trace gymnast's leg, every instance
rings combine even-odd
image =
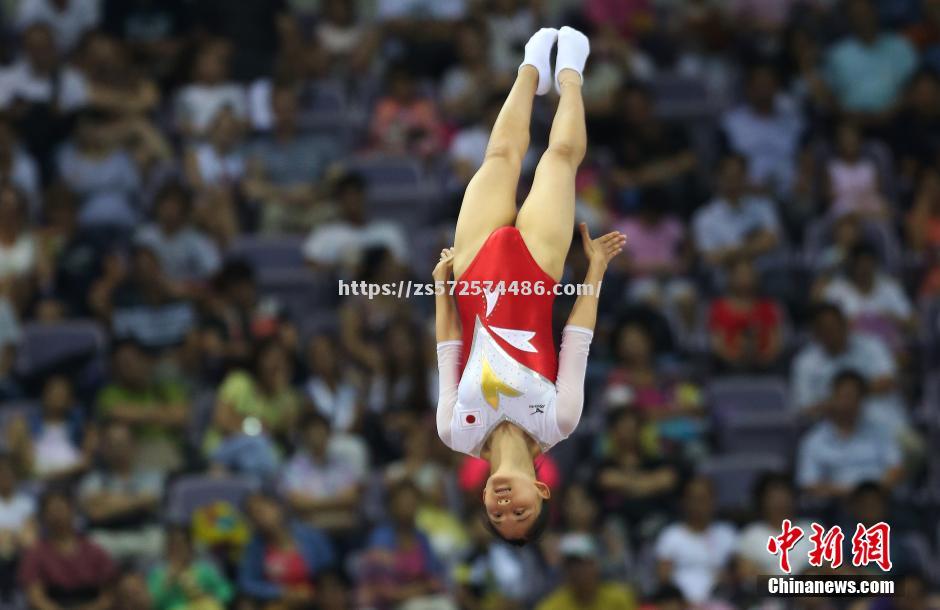
[[[459,279],[490,234],[499,227],[512,225],[516,215],[516,195],[522,162],[529,145],[529,128],[534,96],[548,91],[551,86],[550,54],[557,35],[556,30],[545,28],[533,35],[526,47],[525,59],[512,88],[498,116],[491,133],[483,163],[470,182],[464,196],[458,218],[454,246],[454,277]]]
[[[584,107],[581,92],[583,70],[589,51],[588,39],[578,31],[565,27],[559,31],[556,71],[556,85],[561,95],[550,133],[548,148],[543,154],[537,167],[532,188],[517,216],[516,224],[537,263],[550,275],[557,280],[561,279],[574,228],[575,196],[575,174],[585,154],[587,144]]]

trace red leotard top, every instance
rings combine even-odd
[[[554,383],[557,375],[558,361],[552,330],[553,307],[557,282],[538,265],[526,245],[519,230],[513,226],[504,226],[492,232],[471,263],[457,281],[455,295],[462,326],[463,349],[460,366],[462,373],[471,350],[477,318],[501,347],[516,361]]]

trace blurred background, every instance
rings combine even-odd
[[[931,594],[940,583],[940,89],[940,0],[0,0],[0,605],[5,608],[109,610],[323,609],[426,610],[607,610],[709,608],[916,610],[940,607]],[[626,251],[607,275],[588,374],[585,413],[577,433],[538,461],[538,475],[552,487],[551,526],[541,542],[519,549],[494,541],[481,525],[479,500],[488,466],[447,450],[435,434],[436,374],[431,299],[338,297],[337,280],[428,280],[439,249],[450,244],[462,191],[483,157],[490,126],[515,75],[526,39],[540,26],[564,24],[584,29],[593,43],[584,86],[591,147],[578,179],[578,215],[596,233],[617,228],[630,236]],[[844,571],[851,568],[854,526],[890,523],[892,572],[901,595],[883,599],[765,599],[754,576],[779,570],[765,546],[784,519],[844,528]],[[525,193],[557,101],[538,98],[520,196]],[[576,236],[565,280],[579,282],[586,265]],[[808,566],[805,540],[790,554],[794,572],[824,571]],[[559,297],[556,310],[562,323],[573,299]]]

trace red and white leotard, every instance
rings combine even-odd
[[[463,340],[438,343],[441,394],[438,409],[438,430],[443,441],[456,451],[478,456],[488,436],[500,422],[510,421],[522,428],[546,450],[569,435],[577,425],[583,404],[583,383],[592,330],[569,325],[565,327],[560,357],[555,348],[552,332],[552,312],[557,282],[541,269],[529,251],[518,229],[509,225],[493,232],[457,282],[455,294],[462,326]]]

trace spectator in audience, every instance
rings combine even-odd
[[[881,191],[878,168],[872,159],[864,155],[862,147],[862,136],[858,128],[850,123],[843,123],[838,127],[836,141],[836,154],[828,163],[829,192],[831,197],[830,214],[836,216],[851,213],[876,220],[881,220],[890,216],[891,211]]]
[[[481,510],[476,518],[471,517],[468,524],[471,546],[455,569],[454,580],[457,588],[455,596],[465,607],[480,607],[492,603],[498,608],[500,603],[508,610],[516,610],[539,598],[543,592],[544,586],[540,578],[530,576],[543,576],[542,558],[532,548],[517,548],[494,538],[485,524],[486,515]]]
[[[81,199],[79,221],[82,226],[131,228],[140,218],[137,197],[141,184],[141,177],[137,166],[121,140],[120,127],[113,114],[98,110],[83,110],[76,120],[74,136],[59,152],[57,160],[58,174],[71,191]]]
[[[21,336],[21,330],[17,316],[7,296],[0,293],[0,399],[8,399],[15,398],[20,392],[19,385],[13,376],[16,353],[16,348]]]
[[[195,554],[189,528],[174,526],[167,529],[164,558],[161,563],[153,567],[147,575],[147,588],[152,599],[154,610],[223,610],[234,596],[233,588],[212,562],[200,558]]]
[[[701,393],[698,387],[686,380],[671,378],[661,374],[656,361],[658,352],[648,328],[635,321],[619,325],[614,337],[613,354],[616,358],[615,365],[609,372],[605,392],[609,395],[623,394],[624,399],[619,401],[635,410],[651,423],[659,435],[670,443],[682,444],[699,439],[702,429],[697,420],[703,415]]]
[[[27,202],[22,193],[11,186],[0,185],[0,295],[4,295],[19,309],[23,307],[31,296],[32,290],[32,275],[36,271],[38,255],[36,241],[29,227]]]
[[[48,24],[55,34],[56,45],[63,56],[73,49],[85,33],[100,25],[101,15],[99,3],[93,0],[25,0],[19,4],[16,17],[17,25],[22,29],[37,23]]]
[[[902,348],[904,336],[916,329],[916,323],[912,306],[900,282],[879,270],[878,252],[872,246],[862,243],[854,248],[850,256],[847,272],[844,276],[837,277],[826,286],[823,293],[824,299],[837,305],[852,322],[855,328],[880,338],[888,345],[896,349]]]
[[[334,188],[334,198],[339,206],[337,219],[316,227],[307,238],[303,246],[304,257],[316,268],[328,270],[344,269],[348,271],[360,264],[366,251],[372,248],[386,248],[399,261],[406,261],[408,252],[407,241],[401,227],[396,223],[368,218],[366,214],[366,182],[362,176],[354,173],[348,173],[336,181]]]
[[[231,50],[227,44],[216,40],[205,44],[197,52],[192,68],[192,82],[180,89],[175,101],[175,116],[178,128],[184,136],[195,137],[206,135],[218,115],[227,108],[231,114],[231,121],[236,123],[246,117],[247,111],[246,92],[241,85],[229,80],[229,67]]]
[[[907,245],[916,251],[922,253],[940,249],[940,171],[934,168],[925,170],[920,180],[915,193],[913,206],[907,218]]]
[[[751,261],[745,258],[730,261],[727,272],[728,286],[727,294],[714,300],[710,307],[708,324],[709,328],[711,349],[720,366],[728,370],[743,371],[758,371],[772,369],[783,351],[783,331],[784,315],[780,306],[770,298],[760,295],[759,279]]]
[[[721,160],[718,170],[718,195],[696,213],[693,219],[693,229],[696,247],[706,263],[712,266],[723,266],[733,259],[742,257],[754,259],[776,248],[780,242],[780,229],[778,217],[773,202],[764,197],[747,193],[747,161],[742,156],[731,154]]]
[[[866,381],[866,419],[871,419],[895,431],[906,427],[907,417],[898,389],[898,375],[897,364],[891,353],[879,339],[865,334],[850,331],[848,322],[838,305],[823,304],[816,307],[812,317],[813,340],[798,353],[792,363],[791,380],[791,394],[794,405],[803,415],[814,416],[822,415],[831,396],[833,380],[840,371],[848,369],[858,372]]]
[[[0,96],[0,109],[11,111],[15,118],[23,113],[28,114],[31,107],[36,106],[54,105],[58,101],[52,84],[54,80],[64,76],[60,71],[60,65],[54,39],[54,33],[47,22],[36,22],[26,26],[21,34],[22,46],[22,55],[10,64],[0,69],[0,81],[5,84]]]
[[[324,208],[316,203],[319,197],[319,183],[329,164],[336,156],[339,143],[335,139],[301,132],[297,93],[292,86],[275,86],[271,98],[274,121],[271,133],[260,135],[251,146],[245,189],[246,197],[261,204],[261,231],[273,233],[299,233],[308,231],[326,216]]]
[[[89,472],[81,481],[78,494],[84,514],[88,517],[91,538],[116,559],[155,560],[162,551],[164,533],[158,519],[160,502],[163,497],[164,478],[159,472],[137,465],[133,435],[127,425],[113,421],[102,431],[101,464]]]
[[[171,0],[155,3],[150,0],[104,0],[101,5],[103,30],[125,42],[132,54],[145,67],[148,74],[152,74],[161,81],[167,81],[173,76],[172,72],[177,69],[181,54],[184,48],[187,31],[187,15],[185,2],[181,0]]]
[[[333,535],[349,534],[360,525],[359,507],[364,485],[359,469],[348,462],[332,441],[329,422],[318,413],[307,413],[299,424],[300,437],[298,450],[285,464],[281,481],[282,493],[293,512],[309,523]]]
[[[219,109],[209,120],[206,130],[206,137],[196,142],[188,152],[185,161],[187,182],[198,191],[217,191],[233,195],[239,193],[247,172],[246,150],[243,144],[243,126],[231,107],[226,106]]]
[[[91,464],[92,452],[96,442],[95,433],[85,433],[81,406],[74,400],[72,382],[65,375],[52,375],[45,380],[42,391],[41,410],[33,420],[23,422],[24,442],[18,445],[26,452],[18,461],[35,476],[44,481],[66,480],[83,473]]]
[[[903,87],[917,66],[917,56],[909,43],[898,34],[882,32],[873,0],[850,0],[846,6],[846,14],[852,33],[827,50],[826,71],[827,79],[838,104],[843,110],[869,120],[888,118],[895,112],[898,99]]]
[[[118,576],[114,588],[113,602],[112,609],[134,608],[136,610],[150,610],[155,607],[144,576],[141,572],[129,569]]]
[[[51,304],[64,317],[91,317],[89,298],[90,288],[101,275],[107,264],[115,262],[114,253],[121,245],[101,239],[97,232],[79,227],[77,215],[77,203],[74,195],[63,183],[56,183],[45,192],[43,214],[47,223],[42,233],[38,273],[38,281],[44,302],[40,306]]]
[[[648,598],[648,603],[640,606],[640,610],[688,610],[693,607],[685,599],[680,589],[673,585],[662,585]]]
[[[305,384],[306,395],[318,413],[327,419],[332,430],[341,433],[347,433],[357,428],[361,423],[364,402],[362,382],[348,366],[348,361],[337,342],[337,337],[330,333],[318,333],[310,337],[307,346],[307,363],[309,375]]]
[[[594,542],[598,551],[596,558],[601,568],[601,574],[606,578],[622,582],[628,581],[628,568],[630,564],[630,552],[631,546],[628,540],[625,525],[618,515],[610,515],[607,510],[602,510],[599,502],[594,499],[594,489],[576,482],[568,486],[565,491],[562,503],[563,531],[566,532],[559,541],[559,548],[552,549],[552,553],[561,553],[560,544],[565,536],[576,535],[587,536]]]
[[[72,497],[62,490],[53,489],[46,492],[41,501],[39,513],[41,537],[23,556],[18,569],[18,579],[30,605],[35,608],[81,608],[89,610],[110,610],[113,597],[111,588],[117,575],[117,567],[107,552],[76,529],[76,513]]]
[[[658,456],[649,449],[643,439],[643,418],[632,408],[619,408],[609,414],[607,424],[606,457],[595,469],[594,491],[604,512],[611,512],[623,519],[634,546],[648,539],[650,533],[662,525],[671,514],[673,505],[679,493],[682,480],[680,468],[672,461]]]
[[[836,375],[832,382],[832,394],[825,407],[825,419],[815,425],[800,442],[796,477],[798,485],[806,493],[823,500],[842,497],[849,493],[856,484],[866,481],[880,481],[888,490],[896,487],[903,477],[900,447],[889,429],[881,428],[862,417],[862,403],[865,398],[868,384],[863,376],[853,370],[844,370]]]
[[[655,307],[668,307],[676,309],[686,320],[689,308],[695,307],[695,288],[685,276],[689,272],[691,251],[688,247],[686,229],[681,220],[667,210],[662,199],[653,197],[650,189],[650,197],[641,199],[637,213],[626,217],[617,225],[617,229],[630,238],[625,246],[627,270],[632,279],[630,290],[631,298],[645,302]]]
[[[19,134],[30,134],[23,144],[37,160],[42,180],[47,181],[55,174],[54,157],[64,135],[59,107],[64,97],[64,92],[75,82],[74,71],[61,68],[51,28],[44,23],[37,23],[26,28],[22,35],[22,57],[6,68],[0,68],[0,110],[9,112]],[[53,86],[58,82],[62,87]]]
[[[124,260],[117,254],[104,261],[103,275],[92,287],[88,297],[91,308],[102,320],[110,321],[111,330],[119,339],[132,339],[148,349],[160,350],[181,344],[195,325],[195,310],[179,285],[171,280],[164,272],[157,254],[149,245],[137,243],[133,246],[130,256],[130,269],[126,271]]]
[[[39,168],[35,160],[17,138],[9,119],[0,112],[0,184],[7,184],[25,195],[28,201],[29,216],[35,218],[39,213],[40,179]],[[6,78],[0,73],[0,83]]]
[[[455,43],[457,55],[457,63],[447,70],[442,77],[440,88],[442,113],[448,118],[462,124],[482,116],[489,117],[495,104],[497,113],[504,95],[499,96],[499,104],[492,100],[495,86],[494,81],[495,77],[491,65],[492,52],[488,52],[488,34],[485,25],[476,20],[471,19],[460,23],[455,31]],[[454,155],[453,145],[450,153]],[[493,124],[487,120],[488,126]]]
[[[264,477],[272,476],[279,461],[278,442],[291,431],[300,413],[301,396],[291,385],[293,363],[285,348],[273,338],[257,346],[250,370],[235,370],[226,377],[219,388],[212,423],[206,437],[204,447],[213,461],[234,470]]]
[[[456,606],[441,594],[443,590],[443,569],[434,553],[427,537],[417,529],[415,523],[421,494],[411,482],[401,482],[388,491],[390,523],[379,526],[370,534],[359,575],[359,605],[387,610],[409,603],[430,610],[455,610]]]
[[[928,170],[940,143],[940,76],[932,69],[922,69],[912,78],[908,88],[905,103],[900,114],[886,134],[894,154],[896,168],[902,181],[915,181],[919,175]],[[935,9],[940,6],[935,0],[927,0],[927,4],[934,4],[933,13],[940,17],[940,12]]]
[[[339,71],[345,71],[351,73],[369,73],[381,38],[371,24],[361,17],[355,3],[342,0],[327,0],[322,3],[321,14],[313,33],[315,40],[328,55],[329,62]]]
[[[401,459],[390,463],[384,467],[384,479],[387,486],[391,487],[403,481],[408,481],[415,485],[425,498],[433,504],[442,504],[445,500],[446,482],[447,474],[435,457],[433,453],[435,439],[424,421],[417,421],[407,429],[403,445],[404,454]]]
[[[370,133],[375,147],[380,151],[391,154],[418,156],[427,159],[440,152],[443,144],[441,119],[437,108],[433,100],[420,94],[411,69],[402,65],[397,65],[390,68],[387,73],[387,94],[376,102],[370,121]]]
[[[682,200],[690,194],[692,174],[696,167],[696,159],[687,135],[681,128],[670,125],[655,116],[651,94],[645,89],[634,84],[627,84],[618,99],[622,100],[620,113],[608,133],[609,141],[605,137],[605,133],[600,133],[600,142],[611,147],[616,165],[610,179],[621,211],[629,211],[635,208],[637,198],[642,201],[654,196],[658,192],[665,195],[666,201],[685,211],[687,203]]]
[[[404,57],[404,62],[415,75],[438,76],[453,58],[453,40],[455,28],[466,17],[470,7],[467,0],[409,0],[402,2],[395,0],[379,0],[376,4],[375,16],[387,38],[391,39],[401,50],[400,55]]]
[[[564,566],[564,583],[552,594],[545,599],[537,606],[537,610],[634,610],[636,603],[632,591],[624,585],[614,581],[608,582],[603,581],[598,560],[599,550],[594,540],[589,536],[584,534],[568,534],[563,536],[559,544]]]
[[[221,257],[217,247],[207,236],[193,226],[190,221],[192,204],[192,198],[189,192],[177,183],[168,183],[157,193],[154,203],[154,222],[144,226],[136,233],[135,242],[149,246],[157,255],[163,270],[173,282],[193,282],[205,280],[217,271],[221,265]]]
[[[673,583],[681,590],[686,600],[695,604],[702,604],[711,599],[716,586],[723,580],[737,544],[737,532],[731,524],[714,520],[714,492],[710,481],[702,477],[695,477],[686,482],[682,494],[682,520],[667,526],[660,534],[655,544],[655,554],[657,562],[657,572],[660,583]]]
[[[333,566],[335,560],[332,547],[328,539],[316,529],[289,520],[283,508],[277,499],[257,492],[247,499],[245,509],[254,529],[254,533],[244,552],[239,568],[238,579],[239,589],[251,598],[266,603],[277,603],[286,608],[299,609],[312,607],[317,600],[316,580],[320,574]]]
[[[341,303],[339,313],[339,324],[341,344],[344,350],[356,364],[364,369],[370,376],[369,382],[382,379],[388,354],[382,351],[384,340],[393,321],[410,318],[413,311],[392,295],[380,295],[375,298],[359,295]],[[366,250],[354,276],[356,281],[378,284],[401,281],[406,278],[404,270],[389,250],[380,247]],[[372,404],[384,406],[379,402],[383,396],[388,396],[386,389],[395,392],[396,388],[379,384],[373,386],[382,390]],[[398,367],[399,372],[410,370],[410,361]],[[409,383],[404,391],[411,392],[417,388]]]
[[[859,215],[850,213],[835,216],[832,220],[832,236],[829,244],[815,256],[812,265],[817,275],[816,281],[812,291],[814,296],[819,295],[827,284],[836,276],[845,270],[852,251],[863,241],[866,224]]]
[[[201,324],[201,344],[206,358],[213,363],[215,373],[221,365],[247,366],[250,360],[253,342],[275,338],[291,325],[280,318],[276,300],[260,297],[254,268],[243,259],[229,259],[212,281],[213,289],[207,296]]]
[[[422,329],[418,328],[408,319],[396,318],[389,323],[381,338],[381,351],[384,356],[380,374],[375,376],[370,391],[370,406],[373,412],[381,412],[391,409],[407,409],[417,413],[427,413],[432,407],[432,402],[436,396],[435,373],[428,368],[428,358],[424,352],[425,342],[414,339],[422,337]]]
[[[152,111],[159,102],[159,92],[154,83],[135,70],[126,47],[118,40],[102,32],[93,32],[82,42],[80,52],[70,68],[65,74],[59,101],[62,109],[71,111],[89,108],[124,116],[142,114]]]
[[[508,85],[507,77],[516,74],[519,50],[523,48],[532,32],[538,28],[542,15],[540,5],[522,0],[495,0],[484,13],[486,21],[481,29],[488,32],[488,44],[483,46],[488,52],[494,75]]]
[[[135,450],[141,465],[163,472],[168,472],[182,466],[183,458],[180,436],[189,419],[189,398],[184,388],[178,383],[160,377],[155,370],[156,362],[139,343],[133,340],[123,340],[114,345],[112,352],[112,380],[99,391],[96,401],[96,414],[101,420],[118,422],[129,426],[132,432]]]
[[[766,472],[759,477],[754,485],[751,504],[756,510],[755,515],[756,519],[744,527],[741,531],[736,550],[738,576],[744,583],[760,575],[777,574],[783,573],[780,567],[780,556],[768,552],[767,546],[769,538],[781,535],[784,520],[789,520],[794,527],[800,527],[805,534],[788,553],[790,574],[799,574],[809,566],[810,537],[812,530],[809,521],[800,519],[796,504],[796,492],[791,477],[783,473]]]
[[[799,108],[791,99],[781,92],[777,72],[771,65],[760,64],[751,68],[747,77],[746,102],[727,112],[722,119],[723,133],[731,150],[747,158],[750,181],[770,193],[785,196],[791,192],[796,174],[795,164],[798,154],[804,127],[804,121]]]
[[[17,563],[24,552],[33,545],[38,533],[35,517],[36,509],[34,499],[21,489],[17,477],[14,457],[0,452],[0,601],[11,601],[15,592],[16,581],[15,576]]]

